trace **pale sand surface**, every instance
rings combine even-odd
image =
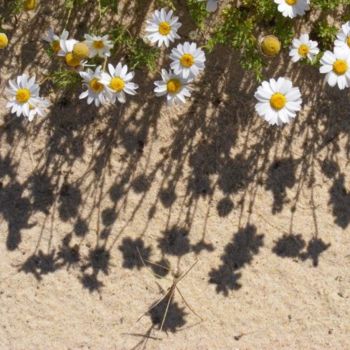
[[[241,70],[232,51],[218,47],[208,58],[207,67],[192,98],[184,107],[169,108],[152,94],[152,78],[142,69],[135,73],[141,92],[124,106],[98,110],[78,101],[77,94],[58,97],[50,115],[29,125],[22,119],[15,119],[4,110],[5,100],[1,93],[0,158],[0,349],[29,350],[54,349],[223,349],[350,349],[350,188],[349,161],[350,103],[348,91],[340,92],[326,87],[316,69],[285,63],[283,59],[271,62],[267,76],[287,75],[302,89],[304,110],[291,125],[283,128],[270,127],[255,115],[253,94],[257,86],[251,75]],[[41,75],[51,66],[40,38],[51,23],[59,23],[60,12],[50,5],[34,15],[24,14],[8,27],[13,41],[9,50],[1,53],[1,92],[9,77],[25,71]],[[137,321],[171,284],[172,278],[156,278],[141,262],[137,249],[145,259],[155,262],[168,259],[173,270],[179,267],[184,273],[198,258],[198,262],[178,286],[189,305],[203,320],[194,315],[177,293],[168,314],[163,333],[158,330],[164,311],[164,305]],[[151,8],[148,0],[138,10],[131,27],[137,32]],[[81,35],[88,24],[83,14],[78,14],[69,25],[74,34]],[[180,15],[188,29],[193,29],[185,12]]]

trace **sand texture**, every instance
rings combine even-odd
[[[57,65],[45,52],[42,36],[50,25],[62,30],[64,13],[61,2],[49,1],[35,12],[22,14],[6,24],[11,41],[10,47],[0,52],[0,274],[0,350],[92,350],[165,349],[178,350],[350,349],[350,105],[349,92],[328,88],[316,68],[292,63],[283,55],[269,62],[266,72],[268,77],[288,76],[303,93],[303,110],[292,124],[283,128],[271,127],[256,115],[254,93],[258,85],[251,74],[240,69],[236,52],[219,46],[207,58],[207,67],[195,86],[192,98],[185,106],[171,108],[153,94],[153,81],[160,73],[138,69],[135,78],[140,87],[138,96],[128,99],[127,104],[98,109],[78,100],[79,90],[65,94],[54,94],[49,82],[43,83],[43,92],[50,95],[54,104],[48,116],[29,124],[26,120],[9,115],[5,108],[4,88],[8,79],[24,72],[36,73],[40,80]],[[143,33],[145,18],[154,7],[151,0],[120,2],[120,21],[127,23],[133,34]],[[73,36],[82,37],[94,19],[88,6],[72,16],[67,27]],[[167,303],[166,298],[147,314],[150,308],[172,284],[175,272],[186,272],[195,263],[193,267],[178,284],[161,333],[159,329]],[[185,9],[178,14],[185,25],[180,32],[184,41],[194,26]],[[150,262],[170,267],[170,272]]]

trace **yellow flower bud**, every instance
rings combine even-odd
[[[3,49],[7,47],[8,45],[8,38],[6,34],[4,33],[0,33],[0,49]]]
[[[264,54],[271,57],[276,56],[280,53],[281,49],[281,43],[279,39],[276,36],[272,35],[268,35],[263,38],[261,42],[261,49]]]
[[[67,53],[65,57],[65,61],[68,66],[71,67],[75,68],[79,66],[80,64],[80,60],[75,57],[72,53]]]
[[[75,44],[73,48],[73,53],[74,57],[80,60],[87,58],[89,55],[89,49],[87,45],[83,42],[79,42]]]
[[[24,9],[27,10],[33,10],[35,9],[37,4],[37,0],[25,0],[24,3]]]

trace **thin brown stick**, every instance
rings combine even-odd
[[[163,329],[163,328],[166,318],[169,308],[171,302],[174,297],[175,290],[176,286],[176,284],[173,284],[173,285],[169,291],[170,292],[166,295],[169,295],[169,298],[167,304],[166,309],[164,313],[160,329],[161,333]]]
[[[185,304],[196,317],[198,317],[203,322],[203,318],[195,312],[193,308],[189,304],[177,286],[177,284],[185,278],[198,262],[197,259],[185,272],[178,277],[174,277],[172,284],[168,289],[164,295],[164,296],[159,299],[154,303],[151,306],[146,312],[139,317],[137,321],[139,321],[141,318],[150,313],[151,310],[157,306],[167,298],[168,298],[166,307],[159,330],[162,331],[164,326],[169,309],[171,303],[175,295],[175,291],[178,291],[181,298]],[[136,248],[141,260],[144,267],[148,268],[138,248]],[[148,263],[161,267],[169,271],[169,269],[161,265],[147,260]],[[154,276],[162,278],[164,276],[160,276],[155,273],[151,272]]]
[[[137,323],[139,321],[146,315],[154,308],[158,305],[167,297],[168,293],[165,294],[165,295],[152,304],[150,308],[137,319]]]
[[[190,309],[192,313],[198,317],[201,321],[205,321],[204,320],[200,315],[195,312],[193,308],[189,305],[183,295],[178,287],[176,285],[176,290],[177,290],[186,306]]]
[[[151,272],[145,262],[146,260],[149,263],[154,265],[157,266],[161,267],[169,271],[170,270],[165,267],[159,264],[154,263],[144,259],[141,254],[138,247],[137,246],[137,251],[142,263],[147,270],[153,275],[158,278],[162,278],[164,277],[152,271]]]
[[[198,262],[198,260],[196,260],[185,273],[184,273],[178,278],[176,283],[179,283],[194,267]]]

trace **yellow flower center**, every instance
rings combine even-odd
[[[125,84],[124,80],[119,77],[115,77],[111,79],[109,86],[111,89],[117,92],[119,92],[123,90],[125,86]]]
[[[338,59],[334,62],[333,67],[333,71],[338,75],[343,75],[348,69],[348,65],[346,61],[341,59]]]
[[[31,93],[29,89],[25,88],[21,88],[17,90],[16,95],[16,101],[20,103],[25,103],[30,99],[31,95]]]
[[[271,35],[267,35],[262,41],[261,44],[261,48],[264,54],[268,56],[274,56],[278,55],[281,49],[281,43],[279,39],[275,36]]]
[[[270,99],[270,103],[271,107],[275,109],[276,110],[281,110],[286,104],[287,100],[285,95],[281,93],[276,93],[272,95]]]
[[[348,36],[346,42],[349,47],[350,47],[350,36]]]
[[[105,46],[103,41],[101,40],[97,40],[99,41],[94,41],[93,43],[93,47],[96,49],[103,49],[104,47]]]
[[[35,9],[36,5],[36,0],[25,0],[24,3],[24,8],[27,10],[31,10]]]
[[[59,40],[56,40],[52,42],[51,45],[52,50],[56,53],[61,49]]]
[[[83,42],[79,42],[74,45],[73,50],[72,52],[75,57],[80,60],[87,58],[89,54],[89,50],[88,46],[84,43]]]
[[[5,49],[3,48],[7,47],[8,43],[8,38],[6,34],[4,33],[0,33],[0,49]]]
[[[73,55],[73,53],[69,52],[71,53],[67,53],[65,57],[66,64],[71,67],[78,67],[80,64],[80,60]]]
[[[298,0],[285,0],[285,1],[287,4],[292,6],[296,4]]]
[[[309,45],[303,44],[301,44],[298,49],[298,52],[300,56],[305,57],[306,57],[310,50],[308,46]]]
[[[180,59],[180,62],[182,66],[187,68],[191,67],[194,63],[194,57],[190,54],[186,54],[188,53],[184,54]]]
[[[168,92],[173,94],[177,93],[180,89],[181,87],[181,83],[178,79],[174,78],[172,79],[170,79],[167,83],[167,90]]]
[[[97,78],[93,78],[89,83],[89,85],[90,89],[97,93],[100,93],[104,88],[103,84],[101,84]]]
[[[161,22],[159,25],[159,33],[164,36],[168,35],[170,33],[171,29],[171,25],[167,22]]]

